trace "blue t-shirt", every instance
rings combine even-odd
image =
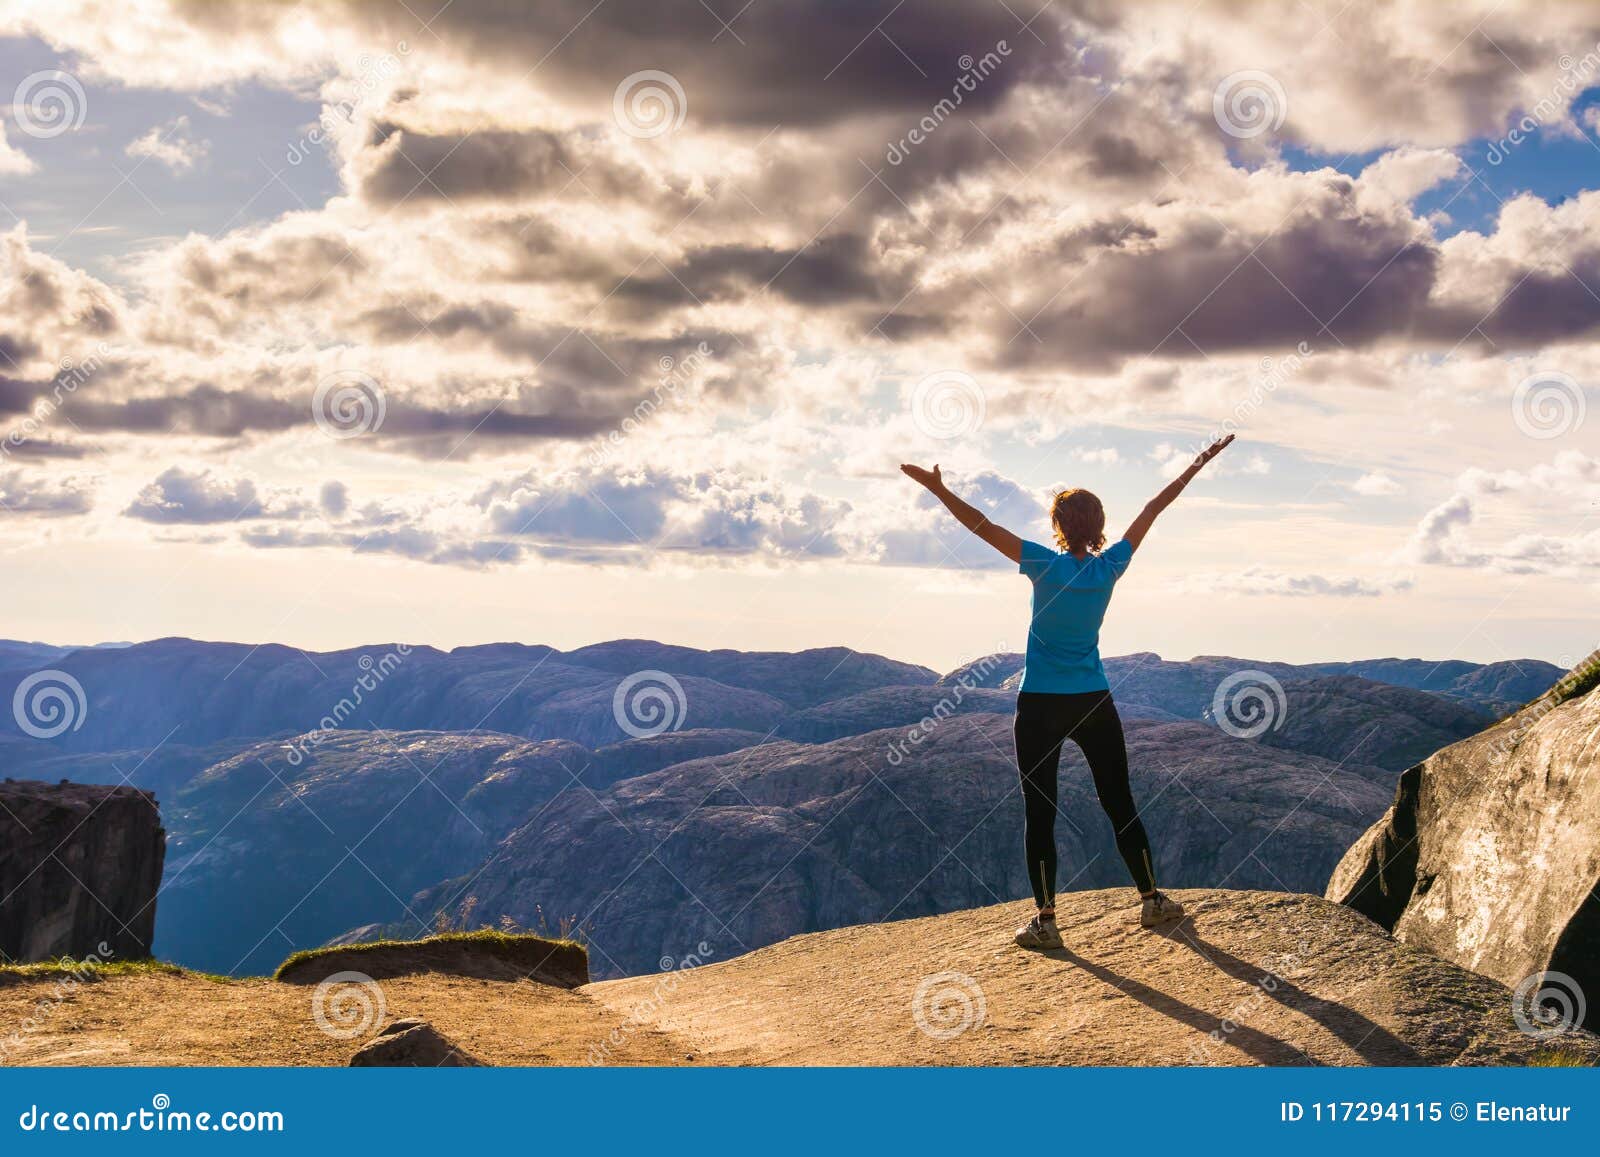
[[[1124,538],[1099,553],[1080,559],[1037,543],[1023,541],[1018,570],[1033,582],[1030,624],[1021,691],[1066,694],[1110,689],[1098,650],[1099,632],[1115,584],[1130,563],[1134,547]]]

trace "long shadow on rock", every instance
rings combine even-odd
[[[1347,1045],[1368,1064],[1384,1066],[1419,1066],[1431,1063],[1411,1046],[1357,1010],[1307,992],[1266,967],[1236,957],[1200,936],[1190,917],[1169,928],[1158,930],[1156,934],[1190,949],[1227,976],[1254,985],[1264,996],[1321,1024]]]
[[[1211,1040],[1218,1040],[1210,1034],[1220,1034],[1220,1041],[1239,1050],[1261,1064],[1271,1066],[1307,1066],[1315,1063],[1303,1051],[1291,1044],[1243,1024],[1234,1022],[1231,1031],[1223,1031],[1224,1019],[1077,955],[1067,948],[1046,951],[1040,954],[1078,967],[1153,1010],[1196,1030]]]

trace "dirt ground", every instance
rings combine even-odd
[[[76,986],[57,1004],[54,981],[0,985],[0,1063],[32,1065],[346,1065],[356,1049],[390,1020],[423,1017],[468,1052],[496,1065],[582,1065],[616,1033],[619,1041],[604,1054],[605,1064],[687,1065],[691,1052],[655,1030],[623,1025],[621,1017],[581,994],[539,983],[425,974],[379,981],[383,1015],[369,989],[329,989],[321,1019],[340,1035],[324,1031],[317,1018],[316,987],[256,979],[222,982],[191,975],[116,976]],[[38,1025],[12,1036],[31,1017]],[[54,1011],[37,1015],[41,1000]]]
[[[1600,1063],[1600,1039],[1583,1032],[1540,1041],[1517,1030],[1505,986],[1399,944],[1364,918],[1319,898],[1265,892],[1180,891],[1191,916],[1159,932],[1139,929],[1131,890],[1108,890],[1062,896],[1058,914],[1067,948],[1049,953],[1025,952],[1010,944],[1010,930],[1029,914],[1026,903],[801,936],[731,960],[686,971],[592,984],[570,991],[544,984],[427,973],[332,989],[318,1002],[316,987],[258,979],[222,982],[192,975],[120,975],[59,990],[54,979],[0,979],[0,1062],[30,1065],[341,1065],[389,1020],[420,1016],[473,1055],[497,1065],[891,1064],[1288,1065],[1523,1064],[1551,1049]]]
[[[1190,910],[1183,922],[1155,931],[1139,928],[1132,889],[1085,892],[1058,897],[1058,921],[1067,947],[1047,953],[1019,951],[1008,933],[1032,913],[1025,903],[807,935],[682,975],[673,993],[657,998],[660,978],[643,977],[589,985],[580,991],[621,1012],[649,1001],[647,1022],[680,1037],[714,1063],[727,1051],[777,1064],[1358,1065],[1521,1064],[1553,1046],[1600,1062],[1600,1039],[1582,1032],[1543,1042],[1518,1031],[1505,986],[1399,944],[1366,918],[1319,898],[1281,893],[1210,890],[1174,891]]]

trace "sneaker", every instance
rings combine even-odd
[[[1039,950],[1059,949],[1063,947],[1063,942],[1054,919],[1045,919],[1036,915],[1028,923],[1017,930],[1014,937],[1015,944],[1023,948]]]
[[[1184,912],[1182,904],[1158,890],[1143,899],[1140,922],[1142,926],[1148,928],[1183,918]]]

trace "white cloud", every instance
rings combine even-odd
[[[627,32],[628,3],[605,5],[532,77],[526,49],[566,0],[508,19],[458,0],[421,36],[402,8],[325,4],[314,21],[258,6],[145,4],[51,19],[0,0],[0,27],[24,27],[81,56],[85,80],[180,89],[214,116],[247,108],[255,79],[340,107],[330,145],[343,187],[325,204],[215,236],[199,232],[120,259],[114,288],[32,248],[19,228],[0,247],[0,347],[21,369],[4,368],[0,413],[23,413],[63,359],[115,330],[119,357],[56,423],[61,436],[93,445],[121,481],[122,533],[196,534],[245,510],[251,546],[349,549],[472,566],[532,559],[864,560],[957,570],[1004,564],[891,475],[899,459],[938,460],[1020,533],[1049,533],[1038,498],[1005,475],[1043,481],[1065,433],[1119,426],[1168,432],[1150,460],[1172,477],[1193,458],[1179,431],[1237,421],[1251,436],[1208,470],[1207,482],[1295,472],[1295,452],[1339,465],[1351,494],[1396,499],[1404,492],[1378,461],[1409,481],[1474,460],[1490,466],[1419,527],[1418,556],[1434,563],[1503,554],[1575,567],[1582,541],[1501,510],[1588,468],[1554,462],[1507,472],[1505,352],[1559,347],[1562,366],[1581,374],[1600,310],[1576,277],[1600,272],[1600,194],[1512,200],[1491,227],[1440,241],[1413,201],[1462,171],[1454,149],[1541,91],[1560,52],[1592,45],[1594,16],[1512,3],[1499,10],[1399,2],[1366,14],[1259,7],[1251,20],[1224,6],[1058,6],[1032,28],[1057,42],[876,181],[860,166],[920,113],[917,71],[877,36],[865,46],[904,73],[865,73],[795,98],[799,67],[757,32],[805,6],[757,6],[738,24],[761,67],[706,65],[705,42],[656,17]],[[690,116],[672,136],[641,143],[611,120],[618,59],[594,47],[681,60]],[[1272,70],[1289,98],[1284,131],[1239,162],[1210,117],[1214,83],[1235,66]],[[1345,575],[1336,533],[1286,566],[1208,580],[1214,593],[1361,598],[1398,588],[1390,579]],[[940,369],[970,372],[984,390],[985,420],[970,436],[938,443],[905,415],[906,386]],[[365,373],[383,389],[388,419],[374,434],[330,444],[312,423],[316,387],[335,371]],[[705,340],[713,355],[595,471],[581,465],[594,442],[629,422],[675,360]],[[181,115],[127,147],[178,172],[192,171],[206,149]],[[1282,143],[1344,149],[1388,149],[1358,176],[1280,160]],[[1071,452],[1088,466],[1138,465],[1132,439]],[[271,474],[274,446],[311,438],[315,468]],[[1260,526],[1258,508],[1218,503],[1208,533]],[[945,65],[937,20],[906,44],[926,65]],[[1009,20],[1005,5],[933,6],[958,21]],[[1057,147],[1064,126],[1083,122],[1073,147]],[[1317,353],[1283,372],[1302,339]]]
[[[1408,147],[1386,153],[1367,166],[1359,176],[1365,190],[1375,192],[1401,203],[1408,203],[1428,190],[1460,173],[1464,164],[1455,153],[1444,149],[1420,149]]]
[[[1199,574],[1187,577],[1175,585],[1184,592],[1199,595],[1355,598],[1371,598],[1410,590],[1414,582],[1407,576],[1399,574],[1374,576],[1332,576],[1315,573],[1288,573],[1262,568],[1250,568],[1236,573]]]
[[[1104,447],[1102,448],[1078,448],[1073,450],[1073,455],[1079,460],[1092,465],[1101,465],[1110,466],[1118,464],[1122,459],[1116,447]]]
[[[52,518],[88,513],[92,506],[93,485],[89,480],[74,476],[62,478],[42,478],[28,474],[19,469],[0,471],[0,516],[30,516]]]
[[[1404,488],[1388,474],[1381,471],[1374,471],[1362,475],[1349,484],[1350,489],[1357,494],[1366,497],[1378,497],[1395,496],[1404,493]]]
[[[0,121],[0,174],[9,175],[22,175],[35,171],[35,163],[24,153],[12,146],[7,139],[4,121]]]
[[[1600,529],[1589,529],[1600,494],[1600,460],[1577,451],[1565,451],[1531,469],[1494,472],[1473,468],[1458,475],[1455,492],[1423,516],[1406,547],[1406,557],[1418,563],[1457,567],[1477,567],[1502,572],[1580,577],[1600,563]],[[1500,531],[1500,541],[1486,546],[1472,540],[1469,531],[1487,516]]]
[[[166,124],[153,127],[127,145],[125,151],[127,156],[153,160],[180,174],[189,172],[209,154],[209,142],[193,138],[188,115],[181,115]]]

